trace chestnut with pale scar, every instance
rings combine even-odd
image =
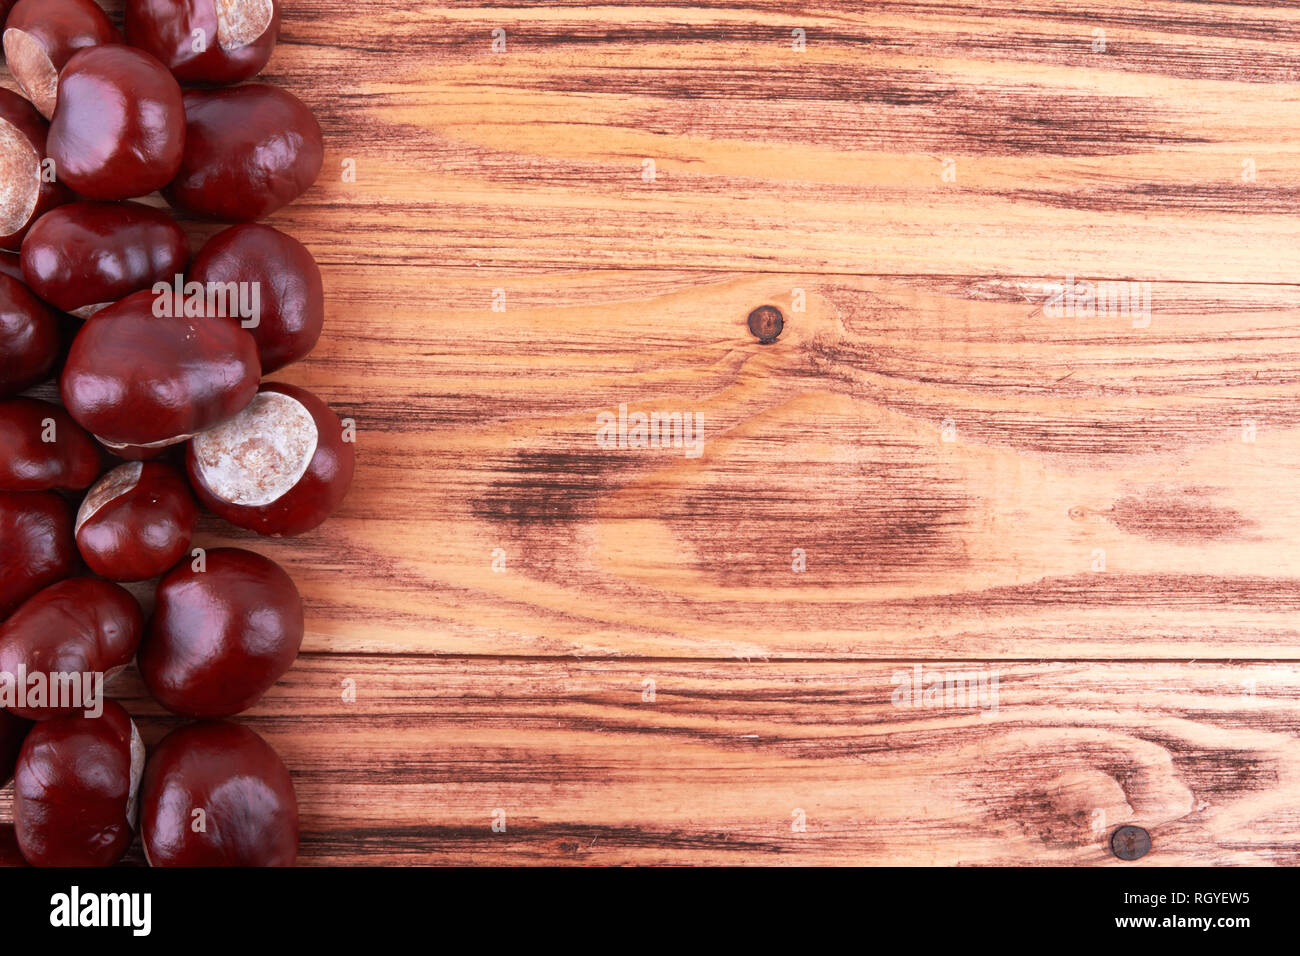
[[[66,189],[58,182],[52,166],[46,170],[49,125],[32,104],[11,90],[0,89],[0,249],[17,252],[29,228],[46,212],[70,198]]]
[[[232,51],[242,48],[256,41],[268,31],[276,14],[272,0],[215,0],[218,30],[218,42],[223,50]]]
[[[262,70],[275,48],[280,26],[280,0],[128,0],[125,11],[125,25],[128,42],[148,51],[164,63],[181,82],[190,84],[225,85],[248,79]]]
[[[292,397],[276,392],[263,392],[256,397],[242,415],[195,438],[193,442],[196,469],[212,493],[235,505],[256,507],[271,504],[292,489],[305,473],[316,450],[318,437],[314,421],[304,406]]]
[[[202,504],[233,524],[271,536],[300,534],[318,526],[340,504],[350,484],[354,465],[353,444],[344,440],[342,423],[327,405],[307,390],[281,383],[266,383],[250,405],[231,420],[195,436],[188,445],[187,466],[191,482]]]
[[[0,234],[9,235],[17,232],[32,219],[39,195],[40,156],[28,137],[7,120],[0,118]]]
[[[107,474],[90,489],[78,513],[75,528],[76,543],[88,566],[97,574],[114,581],[141,581],[163,574],[187,553],[198,517],[197,505],[185,479],[167,463],[134,461],[121,465]]]
[[[73,55],[79,50],[103,44],[120,42],[120,36],[101,7],[92,0],[18,0],[5,24],[3,46],[10,71],[36,107],[47,118],[53,117],[57,102],[59,73]]]

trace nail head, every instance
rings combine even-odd
[[[783,330],[784,320],[781,311],[773,306],[765,305],[754,309],[748,316],[748,327],[752,334],[759,339],[759,344],[767,345],[775,342]]]
[[[1146,855],[1151,848],[1151,841],[1149,833],[1144,828],[1133,825],[1125,825],[1116,829],[1112,835],[1110,843],[1113,854],[1120,859],[1128,861],[1136,860]]]

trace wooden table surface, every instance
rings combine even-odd
[[[320,184],[269,221],[305,241],[322,264],[330,304],[326,336],[312,358],[276,376],[315,389],[358,423],[358,477],[341,514],[301,539],[261,540],[206,520],[199,543],[250,546],[285,564],[304,591],[309,629],[298,665],[244,720],[278,747],[296,777],[305,864],[723,863],[1115,864],[1107,838],[1122,823],[1147,828],[1154,848],[1137,864],[1300,864],[1300,132],[1300,8],[1280,3],[946,0],[478,5],[365,0],[287,0],[282,41],[264,78],[294,91],[318,112],[328,143]],[[700,415],[704,450],[600,447],[598,415],[634,411]],[[1140,283],[1150,314],[1060,315],[1051,297],[1069,280]],[[919,664],[922,676],[996,678],[996,698],[898,701]],[[115,687],[152,743],[174,725],[129,673]],[[760,345],[745,317],[765,303],[785,313],[779,340]]]

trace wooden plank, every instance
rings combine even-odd
[[[619,272],[511,279],[336,267],[329,270],[330,333],[312,360],[290,372],[358,421],[358,482],[343,510],[322,532],[283,543],[217,534],[205,542],[248,541],[291,567],[310,601],[311,649],[469,653],[745,657],[773,656],[1007,658],[1297,658],[1300,510],[1292,490],[1300,464],[1296,374],[1300,329],[1290,287],[1155,283],[1150,326],[1135,329],[1129,316],[1048,317],[1041,282]],[[703,415],[703,451],[599,447],[598,416],[623,404],[634,410]],[[789,318],[777,343],[761,347],[745,325],[749,310],[770,302]],[[495,290],[504,289],[506,312],[491,311]]]
[[[304,864],[692,863],[1113,864],[1105,843],[1115,826],[1135,822],[1151,832],[1154,850],[1137,864],[1300,864],[1300,824],[1295,795],[1300,779],[1300,666],[1255,664],[1087,663],[973,665],[921,662],[926,687],[935,673],[987,677],[983,698],[953,697],[952,707],[895,707],[891,699],[914,665],[852,662],[741,664],[733,662],[458,659],[310,654],[244,719],[277,747],[293,770],[302,808]],[[148,744],[177,721],[163,717],[133,676],[115,687],[141,721]],[[342,702],[342,680],[355,681],[356,703]],[[504,810],[506,832],[492,832],[493,813]]]
[[[359,477],[343,512],[316,534],[269,542],[205,521],[199,543],[249,545],[282,561],[304,590],[309,624],[303,659],[246,720],[285,754],[302,796],[304,863],[1111,863],[1105,835],[1126,821],[1150,828],[1156,848],[1142,863],[1296,863],[1300,600],[1297,268],[1300,264],[1300,11],[1282,4],[910,2],[483,5],[294,0],[267,80],[294,90],[321,115],[328,151],[322,182],[271,221],[311,246],[324,266],[331,313],[321,349],[280,377],[312,387],[359,423]],[[619,408],[703,415],[704,451],[600,448],[596,416]],[[998,708],[896,708],[890,693],[918,660],[927,672],[998,674]],[[1150,280],[1151,315],[1057,316],[1047,301],[1066,278]],[[130,674],[116,688],[154,743],[172,725]],[[760,304],[780,306],[787,324],[776,344],[759,346],[744,320]],[[217,227],[190,223],[196,242]]]
[[[493,6],[312,0],[298,3],[268,77],[301,93],[322,116],[329,150],[322,184],[278,218],[308,237],[328,224],[327,258],[337,262],[526,270],[635,267],[889,274],[1051,275],[1063,273],[1189,281],[1294,282],[1300,267],[1300,13],[1288,4],[1066,2],[953,4],[940,1],[790,4],[779,0],[656,5],[632,3]],[[344,161],[356,163],[356,182],[341,181]],[[492,52],[496,30],[504,31],[505,51]]]

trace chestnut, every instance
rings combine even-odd
[[[13,814],[16,836],[23,856],[34,866],[109,866],[119,861],[129,849],[136,828],[139,788],[145,762],[145,748],[133,721],[119,703],[106,700],[102,715],[94,718],[81,716],[52,719],[34,726],[26,737],[15,769]]]
[[[270,558],[242,549],[223,548],[206,551],[206,569],[196,571],[190,562],[178,564],[158,584],[155,608],[140,647],[139,668],[143,680],[157,701],[175,714],[204,718],[232,716],[256,704],[267,690],[289,670],[297,656],[305,632],[302,600],[290,576]]]
[[[0,397],[12,395],[38,384],[51,376],[60,353],[61,344],[59,318],[21,282],[6,274],[0,274]]]
[[[32,104],[11,90],[0,89],[0,249],[17,251],[29,227],[48,210],[70,198],[67,190],[58,180],[57,171],[46,168],[48,125]]]
[[[295,862],[298,842],[298,808],[292,778],[274,749],[253,731],[231,722],[209,721],[182,726],[164,737],[146,764],[140,790],[140,830],[145,856],[151,866],[291,866]]]
[[[185,117],[181,91],[173,75],[150,54],[123,45],[109,44],[85,48],[73,55],[60,74],[57,104],[49,131],[48,152],[63,183],[81,196],[98,200],[118,200],[147,195],[174,179],[185,150]]]
[[[6,450],[0,457],[0,491],[32,491],[62,489],[84,489],[94,482],[101,470],[102,460],[99,448],[87,433],[58,405],[31,398],[11,398],[0,402],[0,447]]]
[[[96,45],[121,42],[121,38],[107,16],[94,0],[18,0],[6,22],[3,37],[4,52],[11,73],[39,111],[48,119],[53,115],[56,103],[59,73],[76,51]]]
[[[263,374],[269,374],[306,356],[316,345],[324,324],[324,295],[321,271],[309,250],[292,237],[267,225],[249,223],[234,226],[212,237],[201,249],[190,268],[189,279],[204,286],[246,283],[258,289],[259,312],[255,321],[242,322],[257,342]]]
[[[166,211],[134,202],[80,202],[64,204],[42,217],[29,231],[22,245],[21,259],[25,280],[32,291],[53,306],[83,318],[135,292],[151,289],[159,282],[171,283],[184,269],[189,256],[185,232]]]
[[[0,250],[0,275],[8,276],[21,282],[25,280],[21,270],[21,263],[16,253],[6,250]]]
[[[264,84],[251,84],[227,89],[187,91],[184,95],[186,126],[184,156],[178,173],[162,194],[176,208],[192,215],[229,222],[243,222],[265,217],[295,199],[316,181],[323,163],[323,132],[311,111],[299,99],[284,90]]]
[[[130,663],[138,648],[143,627],[143,614],[135,598],[119,585],[95,578],[76,577],[54,583],[27,600],[0,626],[0,674],[60,674],[101,675],[106,682]],[[50,697],[22,702],[6,708],[19,716],[34,720],[46,720],[85,709]]]
[[[180,442],[233,417],[255,397],[260,370],[255,341],[248,332],[227,319],[184,317],[178,309],[162,308],[163,302],[151,291],[137,293],[95,314],[81,329],[71,347],[61,379],[62,400],[73,418],[102,441],[112,445],[163,446]]]
[[[0,787],[5,786],[12,777],[14,767],[23,741],[32,724],[28,721],[14,715],[4,710],[0,710]]]
[[[77,566],[77,554],[73,536],[73,518],[70,505],[56,492],[0,492],[0,620],[4,619],[24,602],[45,588],[71,575]]]
[[[86,495],[76,518],[75,537],[80,552],[89,568],[102,577],[117,581],[140,581],[159,576],[172,567],[188,552],[198,515],[198,508],[187,482],[175,469],[164,463],[135,461],[121,465],[104,476]]]
[[[277,382],[263,384],[256,398],[240,413],[223,424],[195,436],[186,450],[187,473],[201,503],[231,523],[265,536],[298,535],[319,526],[341,503],[351,482],[355,460],[354,444],[346,440],[341,420],[324,402],[304,388]]]
[[[181,83],[215,85],[236,83],[254,76],[264,68],[270,57],[278,36],[280,24],[279,0],[126,0],[125,27],[129,44],[148,51],[167,66]]]

